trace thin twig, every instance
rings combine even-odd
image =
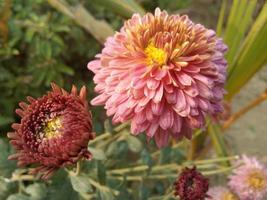
[[[223,125],[223,130],[224,130],[228,129],[231,125],[243,115],[247,113],[247,112],[261,103],[265,100],[267,99],[267,92],[265,92],[262,94],[257,98],[251,102],[246,106],[240,110],[236,113],[231,116]]]

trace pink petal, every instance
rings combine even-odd
[[[190,86],[192,83],[193,79],[188,75],[185,73],[181,72],[177,74],[176,75],[176,76],[181,84],[185,86]]]
[[[175,92],[168,94],[169,93],[165,93],[165,95],[166,99],[169,104],[175,104],[177,100],[176,97],[176,93]]]
[[[163,86],[161,83],[159,87],[156,91],[156,93],[153,99],[154,103],[159,103],[161,100],[163,96]]]
[[[99,72],[98,71],[101,67],[101,61],[99,60],[94,60],[90,62],[89,62],[87,66],[87,68],[95,73]]]
[[[168,144],[169,140],[169,135],[167,131],[161,131],[163,130],[159,131],[155,134],[155,141],[158,148],[162,148]]]
[[[149,78],[147,81],[147,85],[148,89],[154,90],[157,89],[160,83],[160,81],[158,81],[152,78]]]
[[[173,116],[173,112],[169,109],[165,108],[164,111],[160,117],[159,123],[161,128],[164,130],[168,130],[167,129],[172,127],[174,119]]]
[[[135,113],[134,120],[136,124],[141,124],[145,122],[146,118],[146,113],[144,112],[140,112],[136,114]]]
[[[158,123],[152,123],[147,131],[147,135],[150,137],[153,137],[156,132],[157,131],[159,126]]]
[[[157,103],[151,102],[151,108],[154,115],[161,115],[163,109],[164,101]]]
[[[149,89],[146,87],[145,86],[144,91],[145,96],[149,98],[150,99],[152,99],[155,95],[156,91],[154,90]]]
[[[174,105],[175,110],[179,111],[183,110],[186,106],[186,101],[184,93],[179,88],[176,92],[177,99],[176,102],[175,107]]]
[[[174,119],[172,129],[173,132],[180,132],[181,131],[182,123],[182,119],[179,115],[175,114],[177,115],[174,115]]]
[[[92,105],[101,105],[105,104],[105,103],[108,98],[109,97],[105,94],[102,94],[94,98],[91,102]]]

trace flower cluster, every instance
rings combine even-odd
[[[185,138],[191,138],[193,129],[204,127],[204,119],[206,114],[214,115],[222,110],[223,89],[226,77],[226,68],[227,64],[224,55],[227,48],[223,41],[215,36],[215,32],[199,24],[194,24],[187,16],[171,15],[157,8],[154,15],[149,13],[142,17],[138,14],[134,14],[114,36],[107,39],[102,53],[97,55],[96,60],[89,62],[88,68],[95,73],[94,80],[96,84],[95,91],[100,94],[90,102],[94,105],[104,105],[108,116],[113,116],[113,123],[131,121],[131,132],[136,135],[145,131],[148,139],[154,138],[158,147],[163,147],[168,143],[170,135],[177,139]]]
[[[74,164],[81,158],[91,159],[92,155],[87,149],[88,141],[94,138],[94,134],[92,132],[92,125],[91,116],[86,99],[86,90],[84,86],[78,95],[77,87],[73,86],[71,92],[69,93],[52,83],[52,91],[40,98],[36,99],[28,96],[29,105],[23,102],[19,104],[21,108],[16,110],[16,112],[21,118],[20,124],[16,123],[12,125],[15,131],[7,134],[10,139],[10,143],[15,147],[17,153],[8,158],[18,160],[18,166],[23,166],[31,164],[39,165],[30,172],[35,173],[41,172],[43,180],[49,178],[58,168]]]

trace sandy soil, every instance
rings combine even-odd
[[[267,155],[267,100],[261,104],[247,113],[243,116],[226,132],[228,139],[234,139],[227,141],[231,141],[231,146],[233,147],[233,151],[237,153],[244,153],[252,155],[265,156]],[[267,89],[267,65],[259,72],[253,78],[234,98],[232,108],[234,113],[240,109],[256,97],[265,90]]]

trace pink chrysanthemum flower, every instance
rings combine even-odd
[[[206,199],[208,200],[239,200],[239,198],[231,191],[227,188],[225,188],[227,187],[218,186],[210,188],[208,192],[209,198]]]
[[[222,110],[221,100],[225,91],[223,90],[226,74],[226,68],[227,64],[224,58],[224,54],[227,48],[223,41],[215,36],[215,32],[199,24],[195,24],[186,16],[172,15],[168,15],[166,11],[162,11],[157,8],[154,15],[149,13],[142,17],[138,14],[134,14],[114,36],[107,39],[102,53],[96,56],[96,60],[89,62],[88,68],[95,73],[94,81],[96,84],[95,91],[101,95],[92,100],[92,105],[104,105],[108,116],[114,115],[113,119],[113,123],[124,122],[130,120],[132,133],[136,135],[145,131],[148,139],[155,138],[158,147],[162,147],[168,143],[170,133],[175,139],[180,139],[184,136],[191,139],[192,129],[201,128],[204,126],[204,117],[206,113],[213,115]]]
[[[233,173],[234,174],[229,177],[229,187],[239,196],[241,200],[263,200],[267,198],[267,168],[255,158],[250,158],[246,156],[243,156],[241,160],[236,163],[236,164],[240,166],[238,167],[234,170],[233,169]]]

